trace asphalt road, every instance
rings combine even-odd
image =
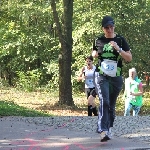
[[[150,145],[145,143],[143,143],[140,141],[134,141],[131,139],[121,138],[115,137],[107,142],[100,142],[100,135],[94,132],[72,131],[65,127],[63,125],[57,128],[56,128],[52,126],[42,125],[38,125],[33,123],[29,123],[24,121],[15,121],[7,119],[4,116],[0,121],[0,150],[150,150]]]

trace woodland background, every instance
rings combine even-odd
[[[38,91],[45,91],[47,92],[58,91],[59,87],[59,59],[61,51],[61,46],[57,29],[56,23],[54,19],[54,14],[52,13],[51,0],[1,0],[0,3],[0,44],[0,74],[1,86],[10,86],[20,90],[31,92]],[[128,76],[128,68],[134,67],[137,69],[138,75],[144,82],[145,76],[144,72],[150,72],[150,33],[149,35],[150,27],[150,0],[134,0],[130,1],[118,0],[74,0],[73,5],[73,9],[72,24],[72,37],[73,39],[71,65],[71,80],[73,93],[83,92],[84,88],[84,82],[77,82],[77,76],[80,69],[85,64],[84,57],[87,55],[91,54],[93,39],[98,35],[102,33],[101,26],[101,20],[104,15],[111,15],[115,20],[116,32],[125,37],[131,48],[133,59],[132,63],[124,64],[123,69],[124,71],[123,76],[124,78]],[[66,7],[64,1],[70,1],[68,0],[56,0],[56,7],[60,23],[63,27],[64,21],[64,8]]]

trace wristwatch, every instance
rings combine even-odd
[[[121,51],[123,51],[121,47],[120,49],[116,52],[121,53]]]

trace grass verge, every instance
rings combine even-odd
[[[28,108],[26,108],[22,106],[20,106],[16,104],[13,102],[0,101],[0,116],[17,116],[32,117],[43,117],[52,116],[52,115],[44,113],[45,112],[41,112],[34,110],[32,110]]]
[[[87,116],[87,101],[84,93],[79,94],[75,94],[73,95],[74,103],[76,107],[75,108],[63,105],[58,105],[58,93],[38,92],[33,92],[27,93],[29,92],[18,91],[15,89],[3,89],[0,94],[1,98],[0,99],[0,116],[14,116],[35,117],[56,116]],[[150,95],[149,91],[144,93],[143,101],[143,105],[139,114],[140,115],[150,115]],[[123,116],[124,112],[124,102],[122,98],[122,94],[119,95],[116,105],[116,115],[119,116]],[[97,97],[95,100],[97,107],[99,106],[99,101]]]

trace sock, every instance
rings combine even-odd
[[[88,107],[88,116],[92,116],[92,105],[91,105],[89,106]]]
[[[98,116],[97,110],[96,106],[93,108],[92,109],[94,116]]]

